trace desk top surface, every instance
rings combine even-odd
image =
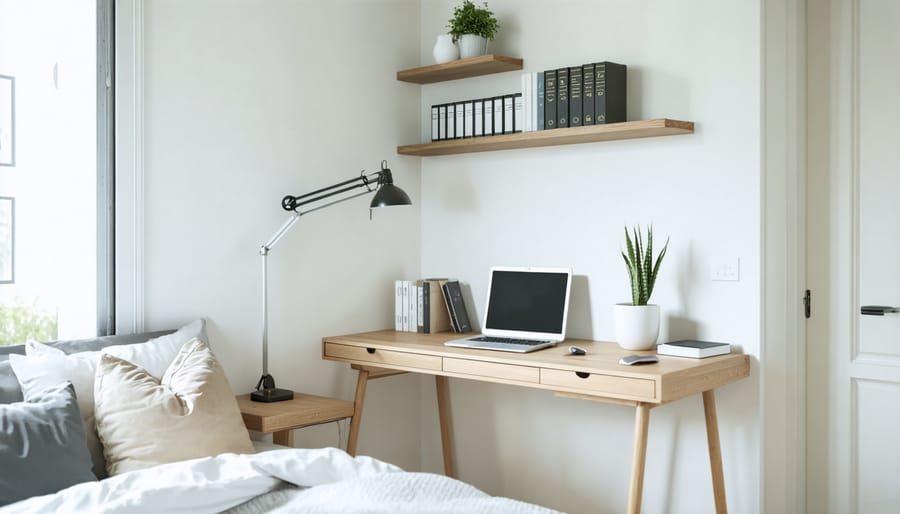
[[[700,359],[659,355],[659,363],[627,366],[617,363],[622,356],[636,354],[656,354],[655,350],[644,351],[624,350],[615,343],[572,339],[568,339],[553,347],[524,354],[499,351],[450,347],[444,346],[443,342],[478,334],[461,334],[449,332],[426,334],[383,330],[356,334],[325,337],[322,343],[337,343],[386,350],[402,351],[411,353],[523,366],[545,367],[579,372],[600,373],[625,377],[661,379],[684,375],[701,375],[712,371],[734,370],[736,379],[749,375],[749,356],[735,353]],[[568,345],[576,345],[585,349],[588,353],[580,357],[568,354]]]

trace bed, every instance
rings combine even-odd
[[[172,331],[0,348],[0,513],[87,512],[174,512],[247,514],[263,512],[448,512],[545,514],[555,511],[511,499],[491,496],[464,482],[435,474],[406,472],[391,464],[366,456],[352,457],[338,448],[298,449],[249,440],[231,390],[206,341],[204,321],[200,320]]]

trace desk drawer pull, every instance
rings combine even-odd
[[[576,376],[582,379],[586,379],[589,378],[590,374],[591,373],[585,372],[575,372]]]
[[[366,350],[369,354],[373,354],[377,351],[376,350],[375,348],[367,347]]]

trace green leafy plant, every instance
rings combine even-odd
[[[29,339],[46,342],[57,339],[58,333],[58,317],[56,313],[44,313],[35,303],[30,306],[21,304],[17,300],[14,305],[0,305],[0,346],[22,344]]]
[[[476,7],[470,0],[465,0],[462,5],[454,8],[454,14],[453,18],[449,20],[449,25],[450,33],[453,37],[453,41],[457,42],[462,35],[467,34],[474,34],[485,38],[489,40],[493,40],[499,28],[499,22],[494,16],[493,12],[488,9],[487,2],[484,2],[484,8]]]
[[[626,250],[621,252],[628,271],[632,293],[632,304],[638,306],[647,304],[652,293],[661,263],[666,253],[669,241],[667,237],[665,245],[653,263],[653,235],[652,226],[647,227],[647,235],[646,246],[644,245],[643,236],[638,226],[633,228],[633,238],[625,226]]]

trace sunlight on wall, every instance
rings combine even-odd
[[[0,75],[15,76],[15,166],[0,166],[0,196],[15,197],[15,279],[13,284],[0,284],[0,306],[30,306],[50,316],[58,316],[58,338],[88,337],[96,333],[96,152],[96,3],[92,0],[51,0],[27,1],[0,0]]]

